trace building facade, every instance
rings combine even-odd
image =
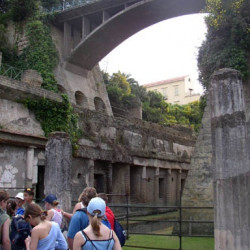
[[[142,85],[148,90],[146,91],[156,91],[162,94],[163,95],[165,100],[169,103],[182,105],[187,104],[191,102],[197,101],[201,98],[199,93],[195,93],[194,84],[190,76],[182,76],[180,77],[174,78],[146,84]]]

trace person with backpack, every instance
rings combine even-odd
[[[9,231],[10,221],[9,217],[6,213],[5,211],[6,209],[7,201],[9,198],[9,194],[4,190],[0,190],[0,250],[2,249],[6,250],[10,250],[11,248],[9,236]]]
[[[61,231],[59,226],[56,222],[48,221],[46,220],[47,212],[42,210],[39,205],[33,203],[28,205],[25,211],[24,217],[26,221],[30,223],[33,227],[31,233],[31,237],[29,236],[25,239],[26,249],[29,250],[50,250],[54,249],[61,250],[67,250],[68,248],[67,243]]]
[[[106,205],[104,200],[98,197],[94,197],[89,203],[87,207],[87,214],[90,222],[89,226],[75,235],[74,239],[73,250],[86,250],[90,249],[97,250],[122,250],[119,240],[116,235],[114,231],[105,226],[101,221],[105,214]]]
[[[88,217],[86,213],[86,208],[89,202],[92,198],[96,197],[96,189],[92,187],[86,187],[83,191],[83,195],[82,202],[85,208],[77,210],[73,215],[70,221],[67,237],[69,248],[70,249],[72,250],[73,248],[73,244],[74,238],[77,232],[84,229],[88,226],[89,222]]]
[[[24,220],[23,216],[21,215],[17,215],[13,217],[10,228],[10,232],[11,248],[13,250],[26,250],[25,239],[32,234],[31,233],[32,228],[30,224]]]

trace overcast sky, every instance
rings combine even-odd
[[[198,49],[205,38],[206,28],[204,21],[204,14],[194,14],[170,19],[151,26],[139,32],[125,41],[104,58],[100,63],[101,69],[111,74],[120,70],[120,71],[131,75],[134,79],[138,81],[140,85],[186,75],[190,75],[195,81],[198,77],[197,66],[197,59]],[[195,92],[202,92],[202,88],[197,80]]]

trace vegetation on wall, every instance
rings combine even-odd
[[[29,69],[37,70],[41,74],[43,78],[43,82],[42,87],[48,90],[56,92],[58,91],[57,84],[53,71],[56,66],[58,62],[58,56],[57,51],[50,35],[49,27],[37,20],[29,22],[26,26],[26,34],[29,41],[29,45],[24,49],[22,53],[18,58],[16,65],[19,68],[24,70]]]
[[[208,29],[206,39],[203,43],[199,51],[198,62],[198,66],[200,73],[199,78],[205,88],[208,88],[209,79],[213,72],[222,68],[232,68],[240,71],[245,80],[249,75],[250,47],[250,7],[249,0],[233,0],[229,1],[221,0],[207,0],[207,10],[210,14],[205,19]]]
[[[143,120],[156,123],[167,126],[170,125],[175,125],[177,124],[192,127],[196,131],[198,131],[200,126],[203,113],[205,105],[205,99],[203,98],[199,101],[194,102],[186,105],[181,105],[166,103],[162,94],[158,92],[152,91],[147,92],[145,88],[139,85],[137,81],[132,78],[128,75],[120,72],[116,72],[111,77],[108,73],[104,73],[104,80],[106,84],[108,93],[112,108],[118,107],[123,109],[127,112],[130,112],[128,108],[134,107],[138,107],[142,102],[142,116]],[[129,96],[133,101],[127,102]],[[125,100],[123,99],[125,96]]]
[[[75,143],[80,136],[81,132],[78,128],[77,124],[78,116],[77,114],[73,113],[73,109],[71,104],[70,104],[68,96],[64,94],[61,94],[63,101],[62,103],[52,101],[45,98],[40,100],[28,99],[24,99],[23,103],[27,108],[33,111],[35,115],[37,120],[39,121],[46,136],[48,136],[51,132],[56,131],[63,131],[69,134],[71,139],[72,143]]]
[[[39,1],[33,0],[14,0],[12,1],[5,1],[5,3],[1,5],[0,14],[0,35],[4,40],[0,40],[0,49],[3,53],[3,62],[22,70],[32,69],[37,71],[42,75],[43,79],[42,87],[51,91],[58,92],[56,79],[55,79],[53,71],[58,62],[58,54],[51,37],[49,28],[43,20],[44,20],[39,13]],[[77,125],[78,115],[73,112],[72,106],[67,95],[62,95],[63,102],[61,103],[51,101],[45,98],[41,100],[31,99],[24,100],[23,103],[27,108],[34,112],[36,119],[39,121],[46,136],[53,131],[63,131],[69,134],[72,142],[74,144],[81,134]],[[11,21],[14,23],[19,34],[24,33],[28,41],[28,46],[22,51],[21,55],[17,56],[17,46],[13,48],[8,45],[6,37],[3,35],[6,33],[7,21]]]

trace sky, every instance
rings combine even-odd
[[[198,76],[197,61],[198,49],[205,38],[206,30],[206,26],[204,22],[204,14],[193,14],[170,19],[151,26],[137,33],[126,40],[112,51],[99,63],[102,70],[111,74],[120,71],[129,75],[138,81],[140,85],[153,82],[169,79],[186,75],[190,75],[193,79],[195,83],[194,93],[202,93],[203,89],[198,81]]]

